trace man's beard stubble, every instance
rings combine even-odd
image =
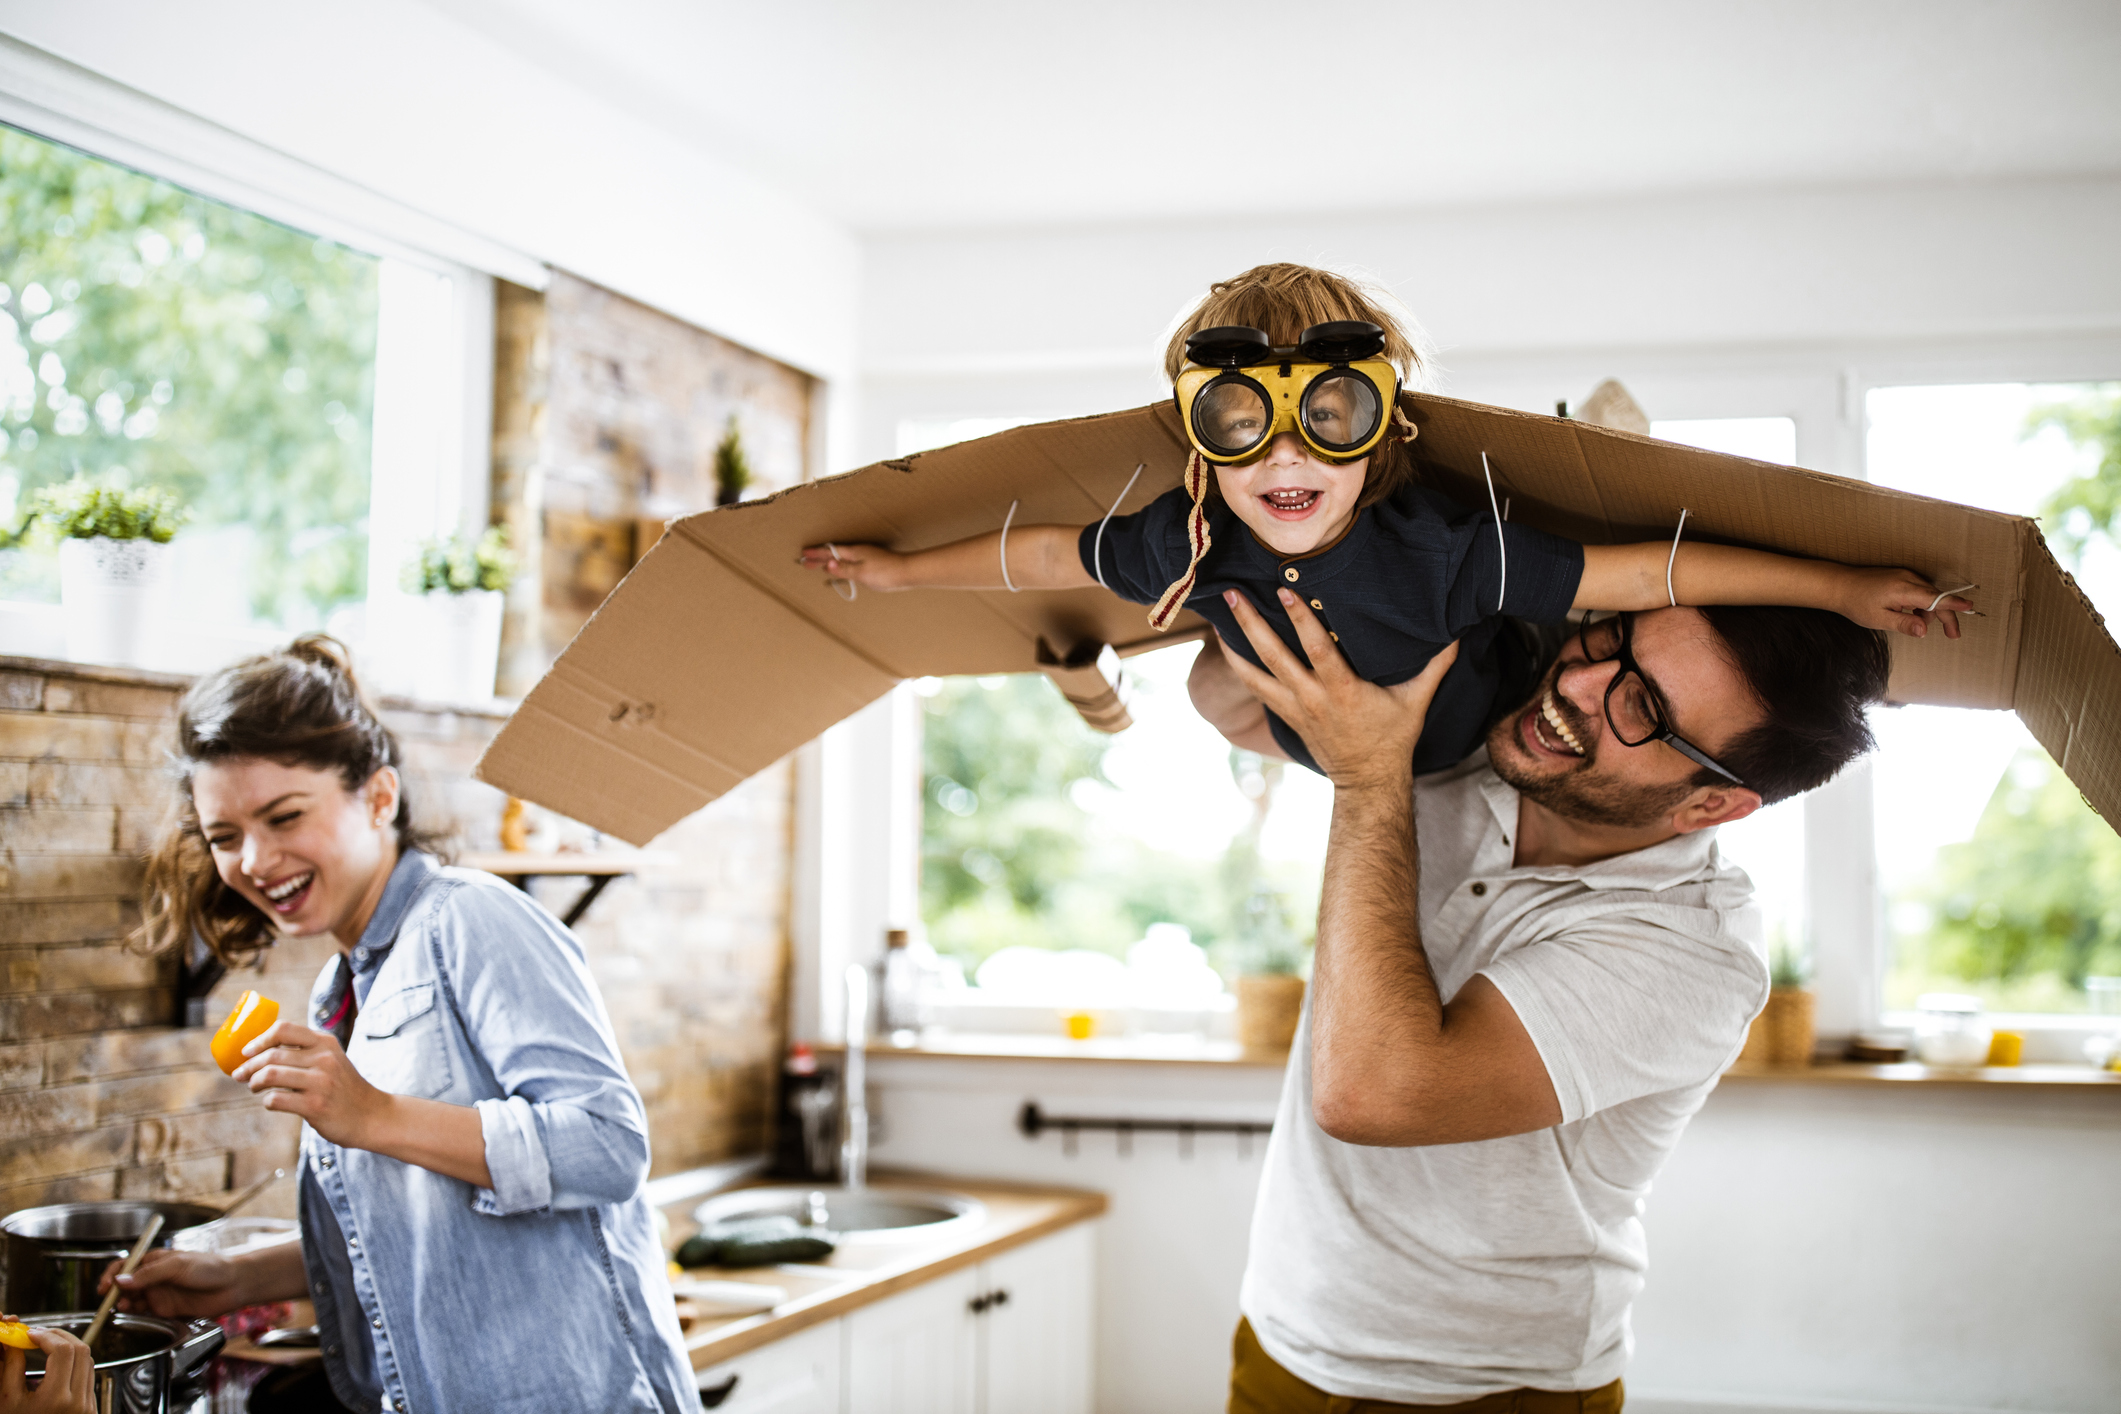
[[[1664,786],[1633,785],[1601,779],[1598,774],[1598,752],[1610,739],[1603,734],[1581,764],[1555,776],[1541,775],[1528,769],[1522,759],[1525,749],[1517,737],[1518,725],[1526,711],[1536,708],[1559,677],[1560,664],[1555,664],[1532,696],[1489,727],[1487,741],[1490,763],[1500,777],[1526,797],[1562,817],[1583,824],[1634,830],[1652,826],[1667,818],[1697,787],[1690,781]],[[1581,713],[1557,693],[1556,708],[1581,739],[1591,735]]]

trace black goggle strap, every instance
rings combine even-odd
[[[1191,501],[1187,522],[1187,534],[1190,559],[1184,574],[1164,591],[1148,616],[1149,625],[1157,632],[1167,631],[1183,607],[1196,581],[1198,564],[1212,544],[1204,505],[1210,472],[1206,460],[1196,447],[1188,458],[1184,484]]]

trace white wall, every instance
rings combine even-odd
[[[1765,371],[1788,380],[1824,379],[1829,394],[1850,361],[1881,363],[2002,342],[2039,350],[2121,332],[2121,179],[1733,193],[1366,216],[899,237],[869,241],[862,334],[866,401],[861,450],[884,455],[897,418],[1058,414],[1104,410],[1168,395],[1156,371],[1157,346],[1173,315],[1215,278],[1273,258],[1365,267],[1395,289],[1442,347],[1448,393],[1546,410],[1610,374],[1667,381],[1683,396],[1652,401],[1657,416],[1724,415],[1684,407],[1684,385],[1699,374]]]
[[[702,147],[622,112],[416,0],[371,0],[361,5],[277,5],[264,0],[207,0],[176,6],[148,6],[116,0],[0,0],[0,31],[438,219],[629,295],[833,382],[832,416],[850,413],[861,252],[850,234]]]
[[[2111,1414],[2121,1379],[2113,1273],[2121,1251],[2121,1208],[2111,1196],[2121,1165],[2121,1094],[1900,1087],[1883,1091],[1738,1081],[1714,1092],[1655,1186],[1646,1213],[1651,1255],[1647,1292],[1636,1307],[1637,1354],[1627,1375],[1630,1409],[1656,1414],[1717,1411],[2047,1411],[2051,1414]],[[1272,1118],[1281,1075],[1266,1068],[908,1058],[872,1057],[873,1109],[886,1129],[873,1162],[952,1174],[1091,1187],[1111,1195],[1111,1213],[1099,1230],[1098,1407],[1105,1414],[1209,1414],[1224,1407],[1229,1349],[1262,1149],[1242,1158],[1231,1137],[1201,1138],[1187,1161],[1171,1135],[1138,1135],[1127,1159],[1109,1134],[1085,1135],[1071,1160],[1054,1133],[1028,1141],[1013,1127],[1018,1106],[1035,1098],[1050,1112],[1174,1118]]]

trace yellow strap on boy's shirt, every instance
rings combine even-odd
[[[1165,590],[1148,616],[1149,625],[1157,632],[1167,631],[1183,607],[1195,584],[1198,564],[1212,543],[1204,507],[1209,475],[1205,459],[1196,448],[1188,458],[1184,484],[1191,501],[1187,524],[1190,559],[1184,574]]]

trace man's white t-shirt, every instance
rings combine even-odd
[[[1512,867],[1519,794],[1492,772],[1484,754],[1416,782],[1421,938],[1442,997],[1448,1000],[1475,974],[1486,974],[1512,1005],[1541,1054],[1563,1112],[1562,1123],[1544,1131],[1472,1143],[1406,1148],[1354,1146],[1331,1139],[1313,1121],[1308,1009],[1294,1046],[1257,1203],[1240,1305],[1266,1353],[1298,1377],[1337,1396],[1444,1405],[1514,1388],[1593,1390],[1620,1376],[1631,1349],[1628,1309],[1642,1285],[1647,1253],[1640,1215],[1652,1179],[1738,1049],[1769,988],[1759,924],[1746,874],[1720,862],[1710,829],[1585,867]]]

